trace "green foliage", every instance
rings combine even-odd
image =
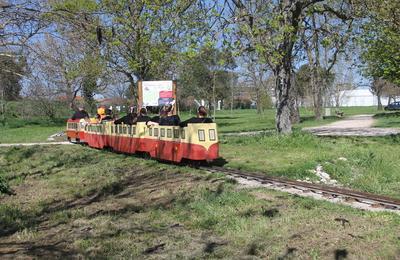
[[[231,52],[227,50],[218,50],[213,47],[205,47],[196,52],[190,52],[186,54],[185,59],[181,65],[179,71],[180,71],[179,84],[182,88],[180,95],[183,99],[189,96],[193,96],[199,99],[204,99],[211,102],[213,98],[213,85],[215,82],[215,98],[218,100],[223,100],[230,96],[230,89],[237,76],[232,72],[228,71],[236,67],[236,65]]]
[[[395,84],[400,85],[400,55],[398,50],[400,49],[400,30],[397,22],[400,16],[399,9],[400,6],[398,1],[390,1],[386,2],[374,1],[370,3],[371,7],[367,15],[370,16],[367,23],[363,27],[363,33],[361,36],[362,53],[361,58],[366,63],[366,67],[364,69],[364,74],[373,78],[382,78]]]
[[[300,97],[304,97],[312,95],[311,82],[312,73],[312,69],[309,64],[305,64],[300,67],[295,76],[296,90],[298,96]],[[318,78],[323,79],[323,81],[321,80],[323,83],[321,87],[322,91],[326,91],[333,83],[335,79],[335,75],[334,73],[329,71],[329,73],[325,68],[321,67],[317,67],[317,72]]]
[[[9,194],[8,193],[10,192],[10,188],[8,183],[7,182],[1,174],[1,171],[0,174],[0,194],[3,193]]]

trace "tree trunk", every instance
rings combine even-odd
[[[295,124],[300,123],[300,116],[299,111],[298,104],[295,93],[294,91],[289,91],[291,92],[290,95],[289,101],[290,111],[290,120],[292,124]]]
[[[256,89],[256,102],[257,114],[261,114],[263,109],[262,106],[261,96],[260,89],[258,86]]]
[[[275,76],[276,80],[276,97],[277,95],[276,106],[277,111],[276,114],[276,128],[279,133],[288,134],[292,132],[292,127],[290,117],[291,114],[289,100],[289,93],[291,85],[291,68],[290,64],[286,64],[283,67],[277,66],[274,71]]]
[[[340,92],[339,90],[336,94],[335,92],[335,104],[337,111],[339,109],[340,105]]]
[[[315,100],[314,107],[315,119],[317,120],[321,120],[323,119],[322,115],[323,101],[322,94],[322,90],[320,86],[316,86]],[[318,83],[317,85],[319,85]]]
[[[379,94],[377,94],[378,106],[378,110],[382,110],[383,108],[381,100],[381,95]]]

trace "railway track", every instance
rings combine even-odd
[[[239,170],[212,166],[210,167],[200,167],[200,169],[211,172],[219,173],[223,173],[236,179],[243,179],[249,181],[254,181],[260,184],[260,186],[265,186],[270,188],[297,194],[300,195],[320,198],[325,200],[347,204],[359,208],[373,210],[381,210],[394,211],[400,214],[400,200],[384,196],[337,187],[292,180],[281,177],[276,177],[254,172],[246,172]]]

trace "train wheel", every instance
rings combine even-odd
[[[80,138],[76,138],[75,141],[78,143],[80,143]]]
[[[71,138],[69,137],[67,137],[67,139],[70,143],[71,142]]]

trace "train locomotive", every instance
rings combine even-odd
[[[98,124],[88,123],[83,120],[76,120],[68,119],[66,132],[68,140],[84,143],[91,147],[101,149],[110,148],[116,151],[130,154],[141,153],[147,153],[151,158],[179,163],[183,160],[198,161],[206,161],[210,162],[219,158],[219,145],[218,140],[217,127],[215,123],[206,123],[188,124],[188,127],[154,125],[149,127],[143,122],[139,122],[134,125],[115,124],[112,122],[106,122]]]

